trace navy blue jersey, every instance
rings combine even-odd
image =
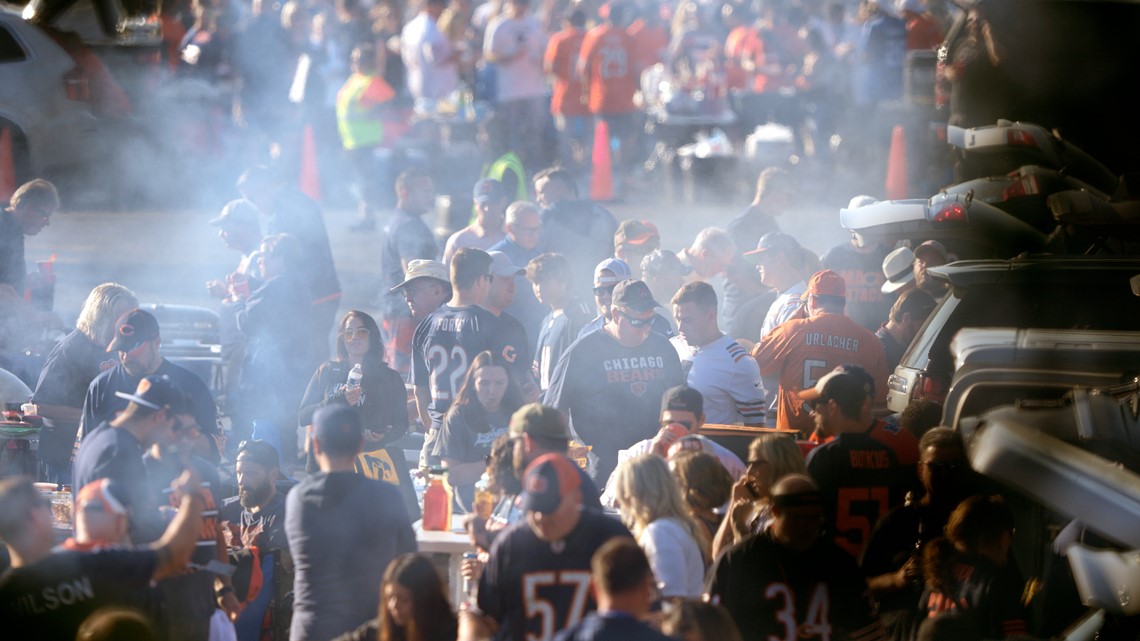
[[[889,510],[903,503],[906,491],[913,486],[913,468],[901,466],[893,450],[867,433],[846,433],[812,451],[807,462],[807,471],[819,486],[824,502],[825,516],[829,527],[834,533],[836,543],[854,558],[858,556],[869,539],[872,528]]]
[[[472,306],[457,308],[445,304],[421,322],[415,331],[412,342],[413,360],[413,384],[418,387],[426,386],[430,389],[431,399],[428,408],[432,423],[430,429],[439,430],[445,415],[461,386],[470,364],[479,353],[486,350],[505,355],[509,344],[500,331],[500,319],[480,307]]]
[[[719,557],[709,572],[706,592],[717,599],[733,618],[745,641],[795,641],[799,638],[846,639],[853,641],[868,641],[882,639],[882,629],[872,612],[864,577],[852,558],[823,536],[806,550],[794,550],[781,544],[767,530],[737,543]]]
[[[515,377],[517,383],[521,385],[529,378],[533,378],[532,369],[531,340],[521,322],[510,314],[503,312],[497,318],[498,324],[494,331],[495,336],[501,341],[502,347],[501,354],[506,361],[512,365],[512,373]]]
[[[613,537],[632,536],[620,521],[588,508],[582,510],[579,523],[563,541],[550,543],[539,539],[525,521],[509,527],[496,537],[490,551],[490,559],[480,578],[478,590],[478,608],[500,624],[494,638],[498,641],[551,641],[556,632],[577,624],[596,607],[589,590],[591,562],[594,552]]]

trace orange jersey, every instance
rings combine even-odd
[[[640,70],[636,65],[634,39],[622,29],[617,29],[609,25],[602,25],[588,31],[583,42],[578,68],[583,81],[589,81],[589,110],[595,114],[613,114],[630,112],[636,109],[632,98],[638,89]]]
[[[627,27],[627,32],[634,38],[636,67],[640,71],[662,62],[664,53],[668,49],[670,39],[669,34],[664,25],[660,24],[648,25],[640,18]]]
[[[779,386],[777,398],[778,415],[777,428],[796,429],[809,434],[814,430],[814,422],[810,415],[802,409],[802,402],[797,395],[799,391],[813,387],[818,379],[839,365],[850,364],[863,367],[876,381],[876,403],[885,402],[887,373],[885,353],[881,341],[872,333],[844,315],[821,313],[810,318],[789,320],[773,329],[752,351],[764,376],[779,376]]]
[[[544,57],[544,68],[553,81],[553,91],[551,103],[551,113],[567,116],[588,116],[589,111],[581,99],[582,87],[577,76],[577,63],[585,32],[571,27],[555,33],[550,37]]]

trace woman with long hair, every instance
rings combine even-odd
[[[691,515],[681,495],[680,489],[664,460],[654,454],[645,454],[625,460],[617,470],[616,494],[622,519],[631,530],[649,558],[662,597],[698,597],[702,594],[706,567],[710,559],[710,545],[704,529]]]
[[[771,520],[770,491],[777,481],[784,476],[795,473],[805,474],[805,466],[800,449],[793,439],[785,435],[766,434],[758,437],[750,443],[745,472],[732,487],[730,508],[714,539],[712,548],[714,557],[749,535],[757,533],[767,528]]]
[[[511,375],[509,365],[505,359],[489,351],[484,351],[477,355],[471,364],[454,401],[443,419],[442,426],[433,454],[448,465],[449,481],[456,490],[456,498],[464,507],[471,507],[474,484],[486,469],[487,457],[496,438],[507,433],[511,415],[523,405],[522,393]]]
[[[1009,563],[1009,553],[1014,533],[1013,512],[1000,495],[968,497],[952,512],[945,528],[945,536],[931,541],[923,547],[923,571],[926,588],[919,602],[919,620],[949,613],[971,619],[982,639],[997,639],[1009,636],[1027,635],[1027,612],[1021,601],[1025,582],[1015,565]]]
[[[703,451],[686,450],[670,456],[668,460],[669,467],[677,481],[682,495],[692,515],[703,527],[710,542],[719,528],[722,516],[715,511],[729,500],[733,483],[733,478],[716,457]]]
[[[336,359],[320,364],[310,381],[299,410],[299,421],[302,426],[310,425],[317,409],[332,404],[348,405],[356,410],[362,421],[364,438],[361,471],[368,476],[384,480],[399,486],[412,517],[418,518],[419,511],[402,449],[391,446],[407,433],[409,425],[406,388],[400,376],[386,364],[382,337],[377,323],[370,315],[358,310],[350,310],[339,322],[336,343]],[[359,384],[351,384],[348,376],[356,365],[360,365],[362,374]],[[315,462],[310,451],[308,470],[315,471]]]
[[[454,641],[458,635],[457,617],[448,599],[444,582],[431,560],[425,555],[412,553],[399,556],[388,565],[382,580],[378,617],[347,634],[338,637],[333,641]]]

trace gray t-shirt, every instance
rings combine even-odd
[[[366,478],[351,472],[318,472],[301,481],[287,496],[285,530],[295,567],[294,608],[290,638],[294,640],[324,641],[354,629],[377,615],[381,578],[388,564],[399,555],[416,551],[415,536],[398,489],[385,482]]]

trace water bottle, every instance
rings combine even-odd
[[[346,387],[359,387],[361,384],[363,375],[362,370],[362,366],[358,363],[353,366],[348,375],[346,383]],[[361,404],[363,400],[363,396],[357,404]]]
[[[477,601],[477,593],[478,581],[465,577],[463,580],[463,589],[465,597],[465,603],[471,606],[475,605]],[[462,555],[462,559],[466,561],[475,559],[479,556],[474,552],[467,552]]]

